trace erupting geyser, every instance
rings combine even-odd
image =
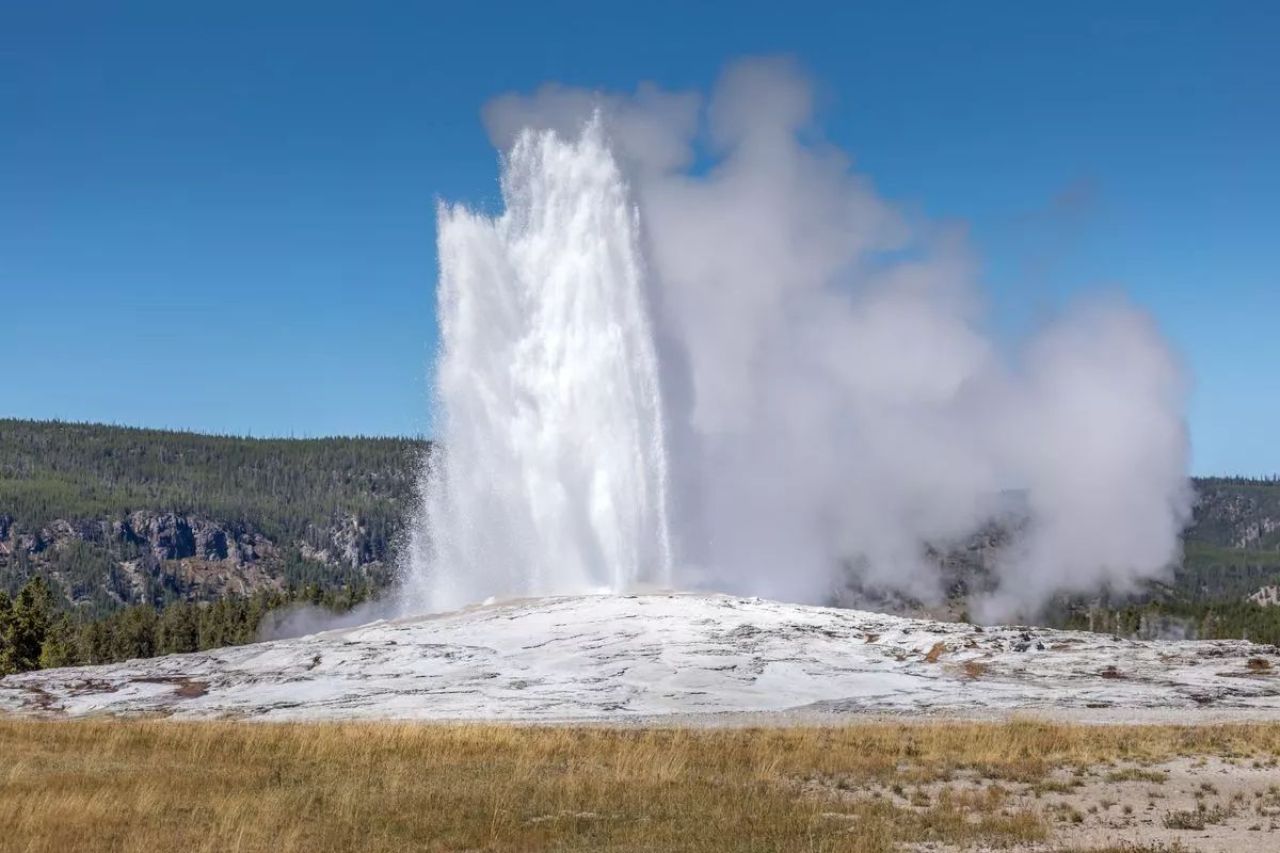
[[[439,218],[441,274],[438,304],[444,346],[436,381],[443,412],[442,453],[430,462],[424,494],[424,514],[414,547],[427,563],[410,594],[429,609],[449,609],[491,596],[625,590],[643,582],[666,586],[672,582],[666,491],[667,468],[656,360],[643,289],[637,215],[598,121],[587,125],[577,140],[566,140],[549,131],[524,133],[508,155],[502,187],[507,211],[495,220],[459,207],[441,207]]]
[[[823,603],[855,575],[863,587],[892,588],[925,600],[942,596],[936,553],[957,546],[1012,507],[1019,513],[1012,540],[991,567],[995,590],[970,603],[984,619],[1008,618],[1035,608],[1056,592],[1126,587],[1163,572],[1178,558],[1178,535],[1189,514],[1184,375],[1149,317],[1119,297],[1084,299],[1016,346],[998,345],[984,333],[974,264],[960,229],[913,221],[884,200],[812,126],[810,85],[786,61],[757,59],[731,67],[709,100],[642,87],[631,97],[548,87],[529,97],[500,97],[485,112],[502,164],[503,211],[493,218],[456,206],[441,207],[439,309],[443,345],[437,368],[438,448],[423,478],[423,509],[415,527],[405,587],[408,610],[441,610],[494,597],[609,590],[652,584]]]

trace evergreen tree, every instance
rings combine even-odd
[[[160,654],[187,653],[199,651],[199,617],[197,605],[187,602],[179,602],[166,607],[161,613],[157,629],[157,649]]]
[[[42,647],[39,664],[41,668],[53,668],[71,666],[80,663],[79,650],[76,627],[67,614],[60,614],[51,622]]]
[[[158,620],[155,608],[147,605],[140,605],[126,609],[117,617],[111,649],[114,659],[121,660],[153,657],[156,653]]]
[[[39,668],[42,648],[53,616],[53,597],[50,588],[41,577],[35,576],[26,583],[13,603],[10,634],[14,668],[20,672]]]
[[[106,620],[92,620],[85,624],[79,633],[79,658],[86,663],[91,664],[109,663],[112,659],[112,645],[111,634]]]
[[[17,672],[12,639],[13,627],[13,611],[12,602],[7,593],[0,591],[0,677]]]

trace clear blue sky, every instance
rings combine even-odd
[[[101,421],[258,435],[415,434],[428,431],[426,368],[434,343],[434,204],[437,197],[492,203],[497,195],[495,161],[477,116],[487,97],[551,80],[628,90],[644,78],[672,88],[707,87],[727,60],[746,54],[791,52],[823,83],[826,127],[886,195],[930,216],[966,219],[985,264],[997,327],[1014,336],[1081,288],[1122,287],[1154,312],[1196,376],[1191,420],[1197,472],[1272,473],[1280,464],[1280,2],[1046,3],[719,3],[537,4],[69,2],[3,3],[0,20],[0,415]]]

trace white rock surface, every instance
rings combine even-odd
[[[380,623],[294,639],[111,665],[29,673],[0,680],[0,710],[37,715],[152,714],[207,718],[228,717],[274,720],[350,718],[618,722],[659,718],[713,721],[764,714],[770,719],[838,719],[847,714],[934,714],[982,716],[1023,712],[1105,719],[1205,719],[1214,714],[1280,719],[1280,663],[1276,648],[1241,642],[1129,642],[1095,634],[1012,627],[987,628],[714,595],[664,595],[565,597],[503,603],[420,619]],[[1273,668],[1261,671],[1247,660],[1262,657]]]

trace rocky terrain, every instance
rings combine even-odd
[[[1280,605],[1280,586],[1271,585],[1261,587],[1254,593],[1248,597],[1249,600],[1259,605],[1268,607]]]
[[[356,515],[344,515],[325,527],[308,529],[305,539],[277,542],[250,526],[193,515],[140,510],[116,519],[57,519],[33,531],[16,531],[11,519],[0,515],[0,566],[21,566],[23,575],[39,573],[56,585],[71,602],[88,599],[95,593],[121,604],[153,600],[161,590],[176,598],[211,600],[230,595],[247,595],[262,589],[281,589],[290,579],[290,570],[301,577],[306,573],[321,579],[360,577],[382,583],[389,570],[386,550],[371,547],[368,529]]]

